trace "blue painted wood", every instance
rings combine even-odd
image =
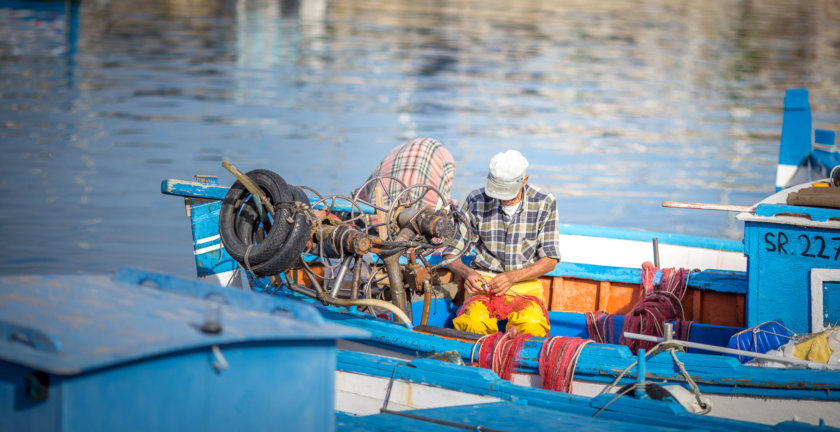
[[[811,153],[812,131],[812,117],[808,100],[808,89],[787,89],[785,97],[782,133],[780,142],[779,165],[783,165],[796,167],[801,165]],[[780,190],[778,184],[776,190]]]
[[[580,414],[560,412],[519,403],[501,402],[493,403],[408,411],[409,415],[448,421],[454,421],[464,426],[453,426],[437,423],[432,420],[422,420],[389,413],[358,417],[343,416],[337,419],[337,429],[343,431],[452,431],[477,430],[535,431],[577,430],[598,431],[638,431],[640,425],[613,420],[594,418]],[[647,426],[644,430],[657,431],[668,431],[681,430],[683,426],[673,425],[669,426]]]
[[[222,246],[219,234],[219,219],[221,207],[221,201],[212,201],[206,203],[190,205],[190,219],[197,273],[198,277],[205,277],[234,271],[240,266],[227,252]]]
[[[810,271],[814,268],[840,268],[840,234],[837,230],[793,225],[782,223],[749,221],[745,221],[745,242],[749,243],[747,250],[748,262],[749,290],[746,305],[746,319],[748,328],[769,321],[782,320],[788,328],[797,333],[810,333]],[[840,218],[840,210],[833,210],[833,214]],[[806,207],[794,207],[799,210]]]
[[[365,332],[317,320],[301,321],[291,316],[235,306],[228,302],[220,307],[220,333],[202,332],[206,312],[221,304],[215,299],[179,295],[163,290],[99,276],[28,276],[0,278],[0,320],[3,324],[0,342],[0,430],[88,431],[95,430],[143,431],[156,430],[274,430],[280,425],[290,430],[325,431],[334,430],[334,374],[323,371],[335,371],[335,343],[338,338],[363,336]],[[280,310],[290,303],[288,299],[274,299],[271,311]],[[148,274],[137,282],[155,280]]]
[[[779,204],[768,204],[764,203],[756,206],[755,212],[755,216],[772,217],[779,215],[806,215],[808,220],[819,222],[825,222],[832,218],[840,219],[840,210],[834,209],[813,207],[801,206],[795,206]]]
[[[390,412],[360,417],[339,414],[336,418],[337,429],[341,431],[459,431],[470,430],[539,431],[575,430],[598,431],[673,431],[696,430],[719,431],[810,431],[827,429],[796,423],[783,423],[773,426],[757,425],[743,422],[687,415],[658,417],[657,413],[650,412],[646,417],[647,422],[637,422],[631,417],[607,417],[603,413],[595,417],[587,409],[580,412],[559,411],[530,404],[530,399],[514,402],[502,402],[405,411],[401,413]],[[602,395],[593,399],[593,405],[605,403],[606,399],[612,400],[612,395]],[[619,398],[617,403],[630,398]]]
[[[167,179],[162,181],[161,186],[161,193],[171,195],[195,198],[202,198],[219,200],[223,200],[228,191],[229,187],[216,184],[206,184],[198,182],[178,180],[176,179]]]

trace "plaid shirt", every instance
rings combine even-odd
[[[500,201],[489,197],[484,192],[484,188],[472,192],[467,198],[462,208],[469,221],[469,228],[475,249],[475,258],[472,265],[476,269],[501,272],[519,269],[532,264],[542,257],[560,259],[559,248],[559,221],[556,202],[551,193],[543,193],[526,184],[523,199],[519,208],[515,214],[509,216],[503,212]],[[444,255],[454,254],[466,246],[469,241],[464,223],[444,251]]]
[[[393,149],[375,169],[369,179],[378,176],[393,176],[404,182],[407,187],[418,184],[429,185],[438,188],[447,202],[441,203],[438,195],[434,192],[428,190],[423,203],[433,208],[440,208],[448,204],[455,169],[453,157],[438,141],[430,138],[419,138],[407,142]],[[358,198],[370,202],[373,198],[373,191],[380,183],[373,183],[358,192]],[[399,183],[387,180],[383,181],[389,188],[388,192],[393,198],[402,188]],[[411,201],[418,199],[425,189],[415,188],[408,194]]]

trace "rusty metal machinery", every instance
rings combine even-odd
[[[261,259],[266,259],[266,243],[270,243],[269,233],[282,231],[283,225],[295,218],[295,228],[299,229],[301,214],[305,213],[309,228],[308,236],[294,263],[279,270],[275,267],[260,266],[260,276],[269,276],[272,286],[282,286],[317,299],[325,304],[345,306],[356,305],[373,313],[386,310],[402,321],[412,322],[411,300],[421,296],[425,300],[423,317],[417,322],[425,324],[433,286],[440,284],[437,270],[452,260],[442,260],[433,265],[426,259],[449,243],[462,216],[456,207],[433,209],[423,204],[426,195],[436,196],[442,204],[447,202],[439,190],[427,185],[406,185],[393,177],[373,177],[361,187],[376,192],[369,194],[375,199],[363,200],[355,196],[323,196],[311,188],[287,186],[279,176],[259,170],[267,180],[253,185],[250,194],[247,186],[239,187],[227,211],[230,236],[247,234],[247,238],[240,239],[243,267],[254,270],[248,254],[259,251]],[[263,193],[277,188],[268,181],[282,182],[282,188],[273,194]],[[294,196],[295,202],[284,202],[283,197]],[[304,204],[305,194],[311,203]],[[279,241],[279,247],[290,248]],[[451,259],[460,258],[461,252]]]

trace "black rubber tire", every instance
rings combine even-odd
[[[267,234],[263,232],[255,204],[246,188],[237,180],[224,198],[220,214],[219,232],[225,248],[232,257],[246,268],[250,267],[254,274],[260,277],[282,273],[290,267],[303,251],[311,229],[307,215],[302,212],[297,212],[292,223],[287,222],[293,213],[289,208],[281,208],[277,210],[271,229]],[[259,169],[246,174],[263,192],[273,205],[298,201],[308,205],[309,201],[304,192],[298,188],[289,185],[278,175],[272,171]],[[245,263],[245,253],[248,252],[248,264]],[[249,253],[248,246],[253,245]]]
[[[252,261],[252,267],[256,273],[263,275],[271,275],[281,273],[292,267],[302,253],[311,234],[311,224],[306,214],[301,212],[297,212],[294,217],[290,232],[286,238],[285,242],[277,247],[272,255],[269,259],[257,264],[256,269]],[[293,186],[288,186],[292,192],[295,201],[309,203],[308,199],[303,191]]]
[[[250,193],[238,180],[230,188],[223,201],[220,216],[220,234],[226,249],[231,256],[239,262],[243,262],[249,244],[252,239],[252,232],[238,232],[236,224],[240,212],[249,206],[243,206]],[[281,177],[272,171],[257,169],[246,174],[263,192],[270,199],[272,204],[291,201],[291,193],[283,193],[287,185]],[[264,261],[270,257],[275,243],[284,241],[290,227],[288,223],[275,223],[265,240],[254,245],[249,253],[249,260],[252,264]],[[282,221],[286,220],[290,214],[288,210],[281,210],[277,218]],[[248,214],[249,218],[255,218],[254,225],[259,220],[254,215]],[[243,230],[241,225],[238,230]]]

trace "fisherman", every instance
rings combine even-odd
[[[542,284],[537,278],[554,269],[559,260],[559,220],[555,198],[550,193],[542,192],[528,184],[528,160],[516,149],[496,154],[491,160],[485,187],[471,192],[464,202],[462,209],[468,220],[443,252],[445,258],[451,257],[461,250],[474,246],[476,255],[470,268],[458,259],[449,264],[450,269],[464,279],[465,290],[470,296],[465,302],[460,315],[453,320],[456,329],[481,334],[492,334],[498,331],[497,319],[508,319],[507,330],[514,326],[519,333],[545,337],[550,331]]]
[[[423,203],[433,209],[440,209],[450,204],[450,197],[455,168],[454,160],[451,154],[437,140],[430,138],[418,138],[406,142],[394,148],[379,164],[374,170],[368,180],[381,176],[395,177],[404,183],[406,187],[419,184],[432,186],[438,189],[443,196],[444,202],[437,193],[421,188],[417,188],[409,192],[409,198],[412,202],[425,193]],[[375,190],[384,186],[378,182],[366,182],[366,186],[357,192],[357,198],[370,202],[376,202]],[[383,182],[389,196],[393,198],[399,193],[402,187],[398,182],[385,178]]]

